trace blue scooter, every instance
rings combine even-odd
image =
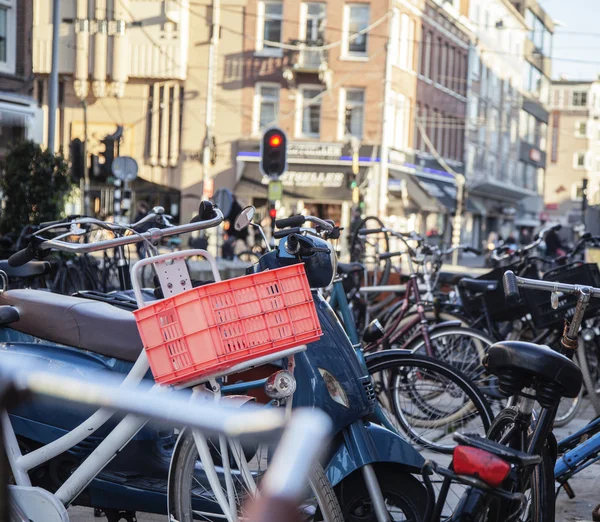
[[[297,385],[293,405],[318,407],[327,412],[333,420],[335,436],[324,465],[328,479],[335,488],[345,519],[349,521],[388,522],[396,511],[409,520],[422,520],[427,506],[427,491],[413,475],[420,473],[424,458],[399,435],[368,421],[376,400],[370,377],[363,369],[342,326],[326,301],[315,290],[314,298],[323,334],[320,340],[309,345],[306,351],[295,355],[295,377]],[[78,299],[34,290],[17,290],[0,293],[0,317],[0,348],[5,352],[34,358],[50,367],[58,366],[83,378],[104,370],[127,375],[141,348],[141,341],[133,335],[135,324],[132,313],[90,300],[91,317],[98,312],[111,315],[111,325],[122,325],[120,332],[102,331],[102,316],[97,326],[82,325],[82,334],[76,346],[66,346],[60,325],[46,320],[35,321],[35,315],[55,315],[62,310],[68,316],[68,307]],[[121,512],[145,511],[166,514],[169,485],[182,438],[147,425],[89,485],[75,503],[103,509],[114,521]],[[322,288],[329,284],[335,272],[335,253],[327,241],[310,234],[311,230],[296,226],[277,233],[281,239],[276,249],[264,255],[251,271],[256,272],[303,262],[311,288]],[[10,418],[23,450],[32,449],[49,443],[75,428],[94,412],[81,410],[69,411],[54,403],[37,401],[10,410]],[[50,490],[58,488],[76,466],[89,455],[119,420],[115,419],[71,450],[56,457],[47,464],[30,472],[32,482]],[[240,394],[262,385],[266,379],[222,386],[222,394]],[[329,223],[311,217],[328,237],[335,237],[336,229]],[[85,335],[86,331],[105,338],[106,344]],[[280,222],[281,227],[295,224]]]

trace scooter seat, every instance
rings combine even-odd
[[[18,310],[19,320],[9,326],[18,331],[53,342],[86,350],[103,355],[133,362],[137,359],[143,347],[137,328],[135,319],[132,313],[101,302],[42,291],[41,290],[11,290],[0,294],[0,305],[10,305]]]
[[[0,270],[5,272],[9,278],[15,277],[18,278],[27,278],[39,276],[47,273],[50,267],[49,263],[45,261],[30,261],[22,266],[14,267],[10,266],[7,260],[0,260]]]

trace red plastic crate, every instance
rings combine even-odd
[[[291,266],[240,277],[195,288],[144,307],[134,312],[142,341],[156,382],[163,384],[181,384],[219,373],[238,364],[318,340],[322,333],[303,264]]]

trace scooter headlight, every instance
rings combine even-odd
[[[296,381],[293,374],[286,370],[282,370],[271,375],[268,379],[264,387],[266,395],[272,399],[278,400],[290,397],[292,396],[296,389]]]
[[[350,404],[346,393],[342,386],[333,375],[326,370],[319,368],[319,371],[326,385],[329,394],[332,400],[346,408],[350,408]]]

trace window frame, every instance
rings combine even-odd
[[[256,51],[255,54],[259,56],[264,56],[279,57],[283,56],[283,48],[265,47],[264,42],[264,36],[266,17],[266,4],[281,4],[282,12],[280,21],[281,25],[281,30],[280,43],[282,43],[283,37],[283,16],[284,4],[283,0],[259,0],[258,4],[257,19]]]
[[[573,90],[572,93],[571,104],[573,107],[577,107],[586,108],[588,105],[588,92],[586,91],[577,91]],[[575,103],[576,99],[576,95],[580,95],[581,97],[580,103]]]
[[[273,125],[277,124],[279,119],[279,114],[281,90],[281,84],[274,82],[258,82],[254,85],[253,102],[252,134],[257,135],[261,133],[260,120],[260,114],[262,106],[263,97],[262,92],[262,87],[273,88],[277,88],[278,95],[277,98],[277,118]]]
[[[298,95],[296,98],[296,112],[295,131],[295,135],[297,138],[312,139],[319,139],[321,132],[322,102],[323,98],[319,99],[319,105],[320,109],[319,114],[319,133],[304,133],[302,129],[304,116],[304,110],[312,105],[305,105],[305,91],[310,90],[319,90],[321,94],[325,90],[314,84],[300,84],[297,89]]]
[[[340,95],[341,101],[340,108],[341,112],[340,116],[341,130],[341,139],[349,138],[353,136],[361,140],[363,139],[365,132],[365,118],[366,96],[366,89],[358,87],[342,87],[340,90]],[[361,132],[360,136],[356,136],[350,132],[346,124],[346,111],[348,104],[348,92],[360,92],[363,96],[362,105],[359,105],[358,102],[352,102],[358,107],[362,107],[362,111]]]
[[[573,153],[573,168],[579,170],[585,170],[586,168],[586,152],[584,151],[577,151]],[[581,166],[579,163],[579,158],[582,157],[583,159],[583,163]]]
[[[323,39],[325,38],[325,34],[327,23],[327,3],[323,1],[303,1],[300,5],[300,23],[299,38],[304,41],[311,40],[313,38],[308,38],[307,27],[309,19],[308,8],[309,4],[317,4],[321,5],[325,7],[324,19],[325,21],[323,31]],[[309,15],[311,19],[317,19],[313,15]]]
[[[368,60],[369,44],[369,36],[368,32],[364,33],[365,39],[365,51],[354,51],[350,50],[350,17],[352,8],[359,7],[368,9],[368,18],[367,27],[370,23],[371,15],[371,8],[370,4],[360,3],[349,3],[344,4],[343,19],[342,42],[341,60],[352,60],[361,61]]]
[[[18,8],[16,0],[0,0],[0,8],[6,9],[6,61],[0,61],[0,73],[15,75],[16,73],[17,27],[17,10]]]
[[[586,120],[577,120],[575,123],[575,137],[578,138],[587,138],[588,134],[588,126],[589,122]],[[584,125],[584,131],[582,134],[581,129],[582,125]]]

